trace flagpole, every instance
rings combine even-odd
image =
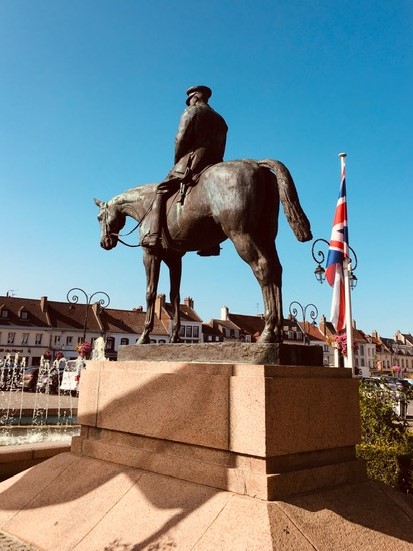
[[[353,322],[352,317],[351,294],[350,278],[351,268],[351,262],[348,256],[345,255],[343,262],[344,288],[345,294],[345,302],[346,306],[345,311],[345,321],[347,341],[347,355],[344,360],[345,362],[345,367],[351,369],[354,377],[355,375],[355,367],[353,343],[354,342],[353,335]],[[345,159],[347,155],[346,153],[340,153],[339,156],[341,160],[341,175],[345,174]]]

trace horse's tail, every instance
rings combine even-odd
[[[257,161],[259,166],[266,168],[275,173],[277,182],[280,199],[287,219],[295,234],[298,240],[304,242],[312,239],[312,235],[309,221],[301,206],[295,185],[291,175],[288,169],[282,162],[269,159]]]

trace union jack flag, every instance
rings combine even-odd
[[[334,218],[326,265],[325,275],[328,282],[333,288],[333,296],[331,310],[331,321],[338,332],[345,328],[345,316],[346,312],[344,282],[343,262],[345,258],[349,258],[348,229],[346,192],[346,182],[345,165],[343,160],[342,167],[341,182],[339,195]]]

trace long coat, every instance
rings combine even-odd
[[[199,173],[207,166],[223,161],[228,127],[223,117],[216,112],[207,104],[202,104],[187,107],[181,117],[177,134],[175,140],[175,155],[174,159],[175,165],[170,173],[184,174],[188,166],[189,166],[194,174]]]

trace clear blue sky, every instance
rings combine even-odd
[[[226,158],[274,158],[285,162],[294,177],[304,209],[311,220],[314,237],[329,238],[340,181],[339,151],[347,152],[347,178],[350,244],[359,256],[358,286],[353,295],[353,314],[358,326],[368,333],[376,329],[385,337],[397,330],[413,333],[412,256],[409,245],[413,227],[411,181],[413,70],[413,6],[409,0],[314,1],[292,0],[221,1],[198,2],[161,0],[0,0],[0,129],[1,249],[0,294],[13,290],[17,296],[37,298],[46,294],[51,300],[64,300],[70,287],[81,287],[89,293],[102,289],[110,295],[112,307],[129,308],[145,304],[145,282],[141,250],[120,247],[108,252],[100,248],[95,196],[105,201],[130,187],[163,179],[172,164],[175,135],[189,85],[207,84],[214,90],[210,104],[224,116],[229,126]],[[234,313],[255,314],[263,309],[260,289],[248,267],[238,258],[230,242],[225,242],[220,258],[201,258],[193,253],[185,257],[181,296],[193,296],[197,312],[205,321],[218,316],[224,304]],[[277,247],[284,269],[283,295],[285,315],[290,302],[313,303],[329,318],[332,288],[316,283],[310,243],[297,242],[282,213]],[[168,277],[164,270],[158,291],[168,293]]]

